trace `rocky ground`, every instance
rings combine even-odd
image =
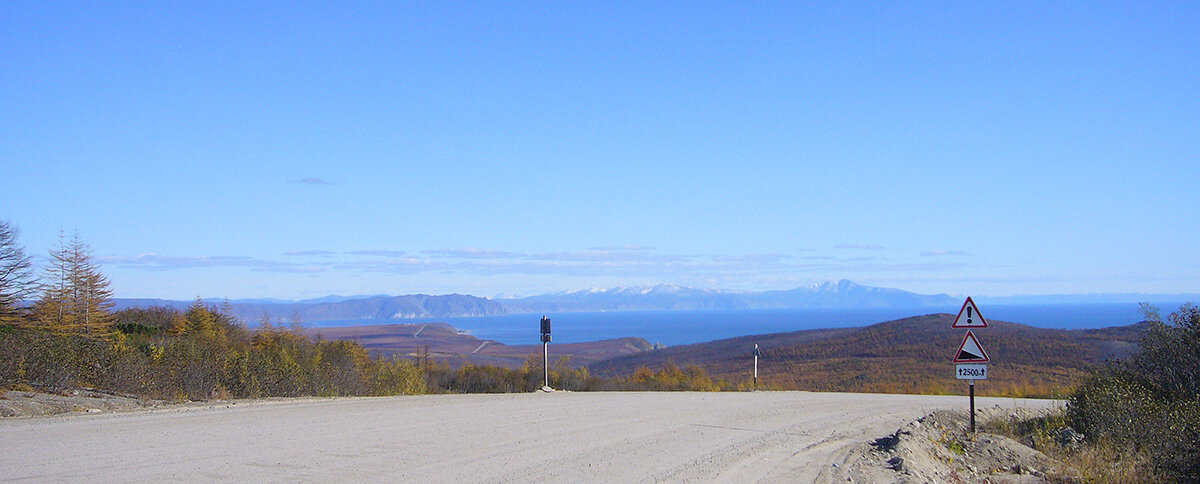
[[[967,411],[935,411],[916,421],[906,424],[892,434],[860,446],[850,453],[842,476],[849,482],[896,483],[1030,483],[1077,481],[1076,473],[1042,453],[1005,436],[980,431],[972,436],[968,431],[969,423]],[[994,407],[977,412],[977,423],[998,419],[1024,420],[1044,414],[1049,409],[1008,408]]]
[[[29,391],[10,390],[0,394],[0,417],[19,417],[52,415],[68,413],[95,413],[132,410],[163,405],[165,402],[136,398],[89,390],[77,390],[64,394],[58,394]]]

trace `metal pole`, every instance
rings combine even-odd
[[[970,431],[973,435],[976,431],[975,416],[975,380],[970,380]]]
[[[543,342],[544,370],[544,386],[548,387],[548,348],[547,350],[548,344],[545,342]]]
[[[758,370],[758,346],[759,345],[755,344],[754,361],[754,389],[757,390]]]

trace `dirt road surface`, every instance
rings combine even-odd
[[[854,447],[895,431],[899,426],[941,408],[965,409],[967,397],[790,392],[722,393],[555,393],[427,396],[253,401],[224,405],[0,420],[0,480],[59,481],[228,480],[247,481],[348,480],[434,482],[530,482],[761,481],[846,482],[839,470]],[[1059,404],[1052,401],[980,398],[979,407],[1046,407]]]

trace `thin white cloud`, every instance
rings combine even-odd
[[[866,271],[892,272],[899,271],[928,271],[951,270],[963,268],[967,264],[946,262],[944,263],[883,263],[851,264],[839,265],[835,266],[837,271],[853,271],[857,272]]]
[[[329,186],[334,184],[323,179],[314,177],[307,177],[295,181],[295,183],[314,185],[324,185]]]
[[[844,243],[842,244],[838,244],[833,247],[836,249],[843,249],[866,250],[882,250],[887,248],[883,246],[865,244],[853,243]]]
[[[321,250],[302,250],[298,251],[288,251],[283,253],[284,256],[320,256],[325,257],[334,255],[338,254],[336,252]]]
[[[161,256],[154,254],[105,258],[100,261],[124,268],[157,271],[209,268],[236,268],[258,272],[295,273],[320,273],[351,276],[367,274],[416,275],[450,275],[469,282],[473,277],[498,278],[524,276],[619,281],[671,281],[710,284],[704,281],[718,281],[724,286],[751,287],[810,279],[833,279],[851,273],[919,273],[945,277],[950,276],[965,264],[949,261],[893,261],[880,257],[861,257],[839,258],[820,255],[798,256],[775,253],[699,255],[668,254],[645,250],[598,251],[590,250],[527,254],[483,248],[432,249],[413,254],[398,250],[370,249],[341,252],[322,250],[300,250],[287,252],[278,260],[244,256]]]
[[[689,260],[692,256],[653,253],[644,251],[592,251],[571,251],[531,254],[525,258],[532,260],[579,262],[597,262],[601,261],[614,262],[640,261],[645,262],[676,262]]]
[[[957,250],[934,250],[930,251],[921,252],[920,255],[926,257],[953,256],[966,256],[971,255],[965,251]]]
[[[332,266],[334,270],[356,272],[412,274],[448,270],[452,267],[444,262],[411,257],[395,258],[377,261],[356,261],[339,263]]]
[[[386,257],[403,257],[407,255],[406,252],[398,250],[392,250],[372,249],[370,250],[358,250],[347,252],[351,255],[369,256]]]
[[[588,248],[587,250],[594,251],[612,252],[623,251],[647,251],[656,250],[655,248],[636,244],[623,244],[625,245],[613,246],[601,246]]]
[[[721,255],[711,256],[714,262],[734,263],[749,264],[777,264],[785,260],[792,259],[792,257],[782,254],[750,254],[748,255]]]
[[[881,260],[885,260],[884,258],[873,256],[863,256],[859,257],[852,257],[850,258],[836,259],[842,262],[860,262]]]
[[[422,253],[433,257],[444,258],[490,259],[497,259],[518,258],[523,256],[523,254],[506,251],[476,248],[470,247],[471,248],[449,249],[439,249],[422,251]]]
[[[134,256],[113,256],[100,258],[100,262],[127,268],[137,268],[154,271],[161,271],[185,269],[223,267],[246,268],[256,271],[267,272],[305,273],[325,271],[323,267],[307,264],[302,264],[245,256],[162,256],[151,253]]]

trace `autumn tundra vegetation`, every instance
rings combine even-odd
[[[172,401],[283,396],[349,396],[484,392],[530,392],[542,387],[541,355],[531,355],[522,368],[464,365],[455,369],[426,355],[375,357],[354,341],[313,339],[297,324],[279,325],[264,317],[253,330],[217,305],[206,304],[198,298],[187,310],[159,306],[112,311],[112,290],[89,248],[78,236],[60,238],[59,246],[49,253],[47,266],[39,274],[19,243],[17,227],[0,220],[0,388],[62,392],[85,388],[143,398]],[[1028,436],[1101,476],[1126,475],[1130,480],[1159,479],[1200,482],[1200,309],[1188,304],[1164,320],[1148,307],[1145,333],[1134,356],[1095,369],[1074,389],[1066,392],[1068,403],[1064,413],[1037,421],[1015,424]],[[714,379],[696,363],[681,367],[668,360],[655,369],[642,366],[625,375],[596,376],[560,357],[549,371],[551,387],[568,390],[720,391],[748,389],[748,382]],[[1053,438],[1068,426],[1085,437],[1085,446],[1076,448]],[[840,390],[819,385],[805,389]],[[915,385],[901,390],[921,391]]]
[[[541,358],[531,355],[528,363],[519,369],[468,365],[453,369],[428,357],[372,357],[356,342],[312,340],[297,323],[279,326],[264,318],[254,330],[232,317],[228,311],[197,299],[186,311],[165,307],[133,308],[112,312],[112,291],[87,245],[77,236],[62,239],[39,278],[17,240],[17,228],[0,221],[0,264],[0,355],[0,385],[57,392],[86,388],[156,399],[185,400],[294,396],[392,395],[455,392],[530,392],[542,386]],[[667,365],[657,370],[640,369],[627,377],[597,378],[560,357],[550,369],[551,387],[572,390],[711,390],[734,389],[728,383],[711,381],[701,368]]]

